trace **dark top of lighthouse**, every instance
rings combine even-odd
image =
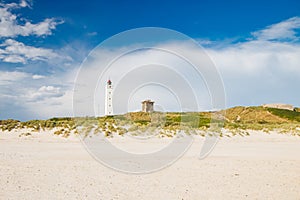
[[[113,84],[112,83],[110,79],[107,81],[108,86],[109,85]]]

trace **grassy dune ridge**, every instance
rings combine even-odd
[[[239,106],[216,112],[169,112],[165,113],[157,112],[150,113],[136,112],[129,113],[122,115],[99,117],[75,117],[53,118],[46,120],[30,120],[24,122],[12,119],[0,120],[0,129],[3,131],[11,131],[15,129],[19,129],[26,128],[32,131],[51,130],[55,129],[54,134],[68,137],[72,132],[76,134],[83,131],[87,135],[92,131],[96,134],[102,132],[106,136],[111,136],[115,133],[121,135],[128,133],[141,134],[152,132],[165,136],[171,137],[175,135],[183,129],[187,134],[202,134],[214,125],[230,130],[232,134],[248,135],[247,130],[262,130],[266,132],[275,130],[282,133],[290,133],[300,136],[300,113],[298,108],[293,111],[273,108],[264,108],[260,106],[246,107]],[[219,128],[220,136],[223,136]]]

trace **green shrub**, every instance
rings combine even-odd
[[[292,121],[296,121],[300,122],[300,112],[292,111],[283,109],[271,108],[267,108],[267,110],[271,112],[273,114],[282,118],[284,118]]]

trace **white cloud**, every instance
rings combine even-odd
[[[274,41],[254,40],[251,41],[228,45],[221,49],[211,48],[207,50],[220,71],[225,84],[226,94],[229,106],[242,105],[259,105],[265,103],[279,102],[293,104],[299,107],[300,97],[295,92],[300,84],[300,47],[299,43]]]
[[[45,61],[49,62],[56,63],[63,60],[68,61],[73,60],[68,56],[63,56],[53,51],[53,50],[40,47],[37,47],[26,45],[11,38],[18,36],[28,36],[32,35],[37,36],[44,36],[51,35],[53,30],[55,30],[57,25],[64,22],[57,20],[53,18],[48,18],[43,21],[33,24],[28,19],[20,18],[20,16],[16,14],[12,13],[12,10],[26,7],[30,7],[30,3],[25,0],[21,0],[20,3],[10,3],[8,4],[0,3],[0,38],[7,38],[0,46],[0,61],[11,63],[21,63],[25,64],[29,61]],[[20,21],[25,22],[20,25]]]
[[[60,97],[64,95],[64,93],[61,89],[60,87],[50,86],[42,86],[37,90],[32,90],[34,89],[28,90],[28,91],[23,97],[26,101],[31,102],[37,102],[49,99],[49,98],[53,98]]]
[[[211,47],[206,49],[208,54],[216,65],[220,72],[224,81],[228,106],[243,105],[258,105],[271,102],[278,102],[289,103],[299,106],[299,96],[294,93],[298,91],[296,86],[300,85],[300,46],[295,43],[290,43],[254,40],[236,44],[226,45],[226,47],[218,48]],[[52,77],[47,76],[43,77],[37,74],[10,74],[10,79],[2,75],[2,83],[12,82],[16,83],[10,87],[15,93],[7,93],[5,98],[2,94],[1,101],[12,102],[10,95],[16,95],[14,101],[26,108],[31,115],[26,118],[47,118],[55,116],[72,116],[72,85],[64,85],[67,81],[71,84],[76,75],[77,68],[73,68],[69,71],[56,74]],[[193,79],[186,67],[188,67],[177,58],[173,58],[172,55],[156,52],[146,51],[126,56],[115,63],[116,70],[107,70],[113,82],[116,87],[121,78],[127,69],[133,75],[131,82],[142,80],[145,76],[152,77],[148,74],[141,74],[138,76],[134,76],[135,70],[130,70],[146,62],[164,63],[179,69],[179,73],[187,78]],[[167,91],[164,91],[161,95],[156,92],[142,90],[134,95],[134,99],[130,99],[131,105],[131,110],[140,109],[140,98],[146,98],[148,94],[152,98],[160,97],[154,100],[168,110],[176,109],[176,104],[170,103],[171,95],[167,96]],[[200,100],[199,104],[205,109],[210,104],[210,100],[207,94],[207,90],[203,87],[203,83],[193,83],[191,84],[195,87]],[[97,81],[98,76],[95,70],[100,67],[101,62],[97,59],[93,60],[86,72],[86,84],[90,81]],[[104,87],[101,82],[98,88],[89,88],[97,93],[95,106],[102,114],[104,99]],[[176,46],[182,48],[186,53],[196,57],[195,50],[182,42],[175,42],[171,44],[161,44],[160,47],[172,49]],[[120,52],[118,48],[116,51],[94,51],[96,57],[100,55],[100,59],[109,56],[118,56]],[[171,79],[169,86],[179,90],[184,91],[178,83],[182,83],[178,80]],[[156,77],[152,78],[164,77],[169,81],[170,74],[165,70],[160,70]],[[29,78],[40,83],[42,85],[28,85],[27,82]],[[117,97],[117,104],[121,104],[121,97]],[[116,112],[118,112],[118,105],[115,105]],[[16,81],[13,77],[20,77]],[[169,97],[162,99],[163,96]]]
[[[29,2],[25,0],[21,0],[20,4],[18,5],[21,7],[30,7],[30,3]]]
[[[42,119],[54,116],[72,116],[72,85],[69,83],[73,82],[76,74],[69,71],[66,73],[58,73],[54,75],[47,75],[43,76],[38,74],[34,74],[17,71],[0,71],[0,111],[0,118],[15,118],[25,120],[36,118]]]
[[[54,98],[53,96],[49,98],[43,98],[42,100],[34,101],[29,101],[25,103],[25,105],[26,109],[30,111],[29,116],[26,116],[26,120],[34,118],[45,119],[52,117],[60,117],[73,116],[72,107],[72,103],[73,91],[71,90],[67,90],[65,91],[59,95],[56,95]]]
[[[8,91],[4,92],[0,95],[2,98],[0,102],[5,101],[5,99],[5,98],[9,97],[9,99],[6,99],[7,100],[11,101],[12,99],[17,103],[22,105],[26,107],[29,104],[41,102],[48,101],[49,99],[55,99],[64,95],[67,90],[66,91],[64,90],[60,87],[51,86],[51,85],[46,86],[42,86],[38,88],[32,88],[32,87],[19,84],[13,84],[13,81],[11,81],[11,85],[15,86],[15,91]],[[59,105],[61,103],[54,100],[53,101],[51,100],[51,102],[55,102]],[[44,104],[44,106],[50,106],[48,109],[51,110],[51,106],[51,105]],[[45,116],[48,113],[44,113]],[[5,84],[8,85],[7,81]],[[1,85],[1,80],[0,83]]]
[[[162,107],[169,111],[180,111],[180,109],[185,111],[211,109],[213,105],[210,100],[210,95],[205,85],[205,81],[193,66],[180,57],[181,56],[189,55],[194,58],[203,58],[204,65],[202,65],[203,69],[202,73],[210,73],[212,69],[206,69],[212,65],[208,61],[206,56],[193,45],[182,41],[156,44],[157,49],[145,49],[145,44],[137,45],[133,47],[141,50],[133,51],[125,56],[118,57],[133,49],[129,47],[123,47],[116,49],[95,49],[84,63],[84,67],[78,75],[75,90],[74,105],[76,110],[75,114],[83,115],[89,115],[96,113],[100,115],[104,115],[104,90],[106,81],[109,77],[112,79],[116,93],[114,113],[123,113],[128,111],[140,110],[140,101],[150,98]],[[172,52],[179,52],[180,49],[183,54],[179,56]],[[150,84],[140,89],[137,88],[146,83]],[[136,103],[127,106],[129,100]],[[110,59],[118,58],[112,64]],[[94,109],[85,105],[92,105],[95,104]],[[197,103],[193,100],[196,98],[199,100]],[[161,86],[160,90],[157,89],[157,85]],[[133,92],[137,89],[137,93]],[[104,70],[102,75],[101,70]],[[104,69],[109,66],[107,70]],[[217,82],[215,79],[215,86]],[[162,98],[167,96],[169,98]]]
[[[29,7],[29,5],[27,1],[22,0],[19,4],[14,3],[8,4],[0,4],[0,37],[15,37],[19,35],[23,36],[36,35],[36,36],[51,35],[53,30],[55,30],[57,25],[58,25],[64,22],[63,21],[52,18],[48,18],[41,22],[34,24],[29,21],[29,20],[21,18],[21,20],[26,21],[25,25],[19,24],[19,21],[18,16],[12,13],[11,10],[14,9],[25,7]]]
[[[56,94],[60,92],[60,88],[59,87],[49,86],[43,86],[39,88],[38,92],[43,93],[49,93]]]
[[[225,40],[225,45],[216,44],[206,48],[207,53],[212,59],[223,78],[228,99],[228,106],[241,105],[258,105],[271,102],[280,102],[293,104],[299,107],[300,97],[294,94],[297,89],[297,85],[300,85],[300,44],[292,42],[257,40],[252,40],[243,42],[227,44]],[[104,83],[106,78],[111,77],[112,81],[120,86],[125,85],[129,88],[130,84],[149,77],[156,81],[158,77],[163,76],[167,79],[170,77],[168,73],[164,73],[163,66],[155,75],[141,73],[131,77],[127,82],[120,83],[120,81],[130,74],[134,74],[137,68],[150,63],[166,64],[177,70],[179,74],[192,81],[193,75],[186,64],[175,58],[162,52],[148,51],[140,51],[134,54],[132,53],[120,58],[117,57],[130,49],[124,49],[107,50],[103,49],[96,50],[89,56],[94,56],[88,68],[84,71],[85,74],[80,82],[83,88],[92,81],[100,81],[99,85],[99,89],[88,92],[89,88],[83,91],[87,94],[83,95],[82,102],[86,101],[93,102],[93,91],[98,96],[95,107],[104,105],[103,93]],[[173,43],[161,44],[156,47],[172,50],[178,48],[187,55],[192,57],[201,59],[201,55],[192,47],[182,42],[178,41]],[[203,82],[191,82],[199,97],[199,104],[205,109],[210,107],[210,100],[207,96],[207,90],[202,87]],[[117,58],[105,72],[104,79],[98,80],[97,70],[102,67],[105,67],[105,62],[110,63],[106,59],[110,57]],[[117,93],[118,97],[114,112],[118,113],[122,109],[121,114],[125,109],[120,107],[122,101],[129,101],[125,98],[120,98],[121,94]],[[169,86],[172,88],[182,88],[179,79],[171,79]],[[148,95],[155,98],[164,96],[161,94],[146,92],[144,98]],[[166,105],[170,105],[169,98],[163,99],[157,98]],[[140,109],[139,99],[135,103],[135,109]],[[205,66],[205,60],[203,60],[203,66]],[[131,92],[134,87],[130,87]],[[89,110],[90,114],[94,110]]]
[[[228,106],[243,105],[259,105],[264,103],[277,102],[289,103],[299,107],[300,98],[297,93],[300,82],[300,44],[293,40],[283,42],[279,40],[275,41],[269,38],[275,38],[276,34],[264,32],[264,35],[257,36],[253,40],[237,43],[228,43],[228,41],[210,42],[202,42],[207,45],[206,51],[218,68],[223,78],[226,92]],[[15,96],[14,102],[27,110],[30,115],[26,118],[47,118],[55,116],[68,116],[72,115],[72,85],[78,68],[73,66],[69,71],[56,73],[52,76],[42,76],[38,74],[25,74],[17,72],[9,73],[9,75],[0,75],[0,83],[10,84],[7,93],[2,92],[0,100],[0,104],[7,105],[12,102],[12,96]],[[153,51],[141,51],[134,54],[130,54],[120,59],[114,63],[115,69],[108,69],[107,74],[99,84],[99,88],[87,88],[96,93],[96,100],[95,107],[102,112],[104,101],[104,86],[106,78],[110,76],[115,87],[119,83],[119,91],[122,85],[119,81],[123,78],[128,70],[132,73],[130,82],[138,81],[146,77],[152,77],[151,74],[141,74],[136,76],[134,68],[144,63],[149,63],[167,64],[177,69],[180,74],[192,81],[193,77],[185,64],[177,58],[173,58],[172,55]],[[117,49],[113,50],[109,49],[96,50],[91,54],[96,57],[90,60],[89,67],[86,71],[85,77],[82,81],[82,85],[86,84],[90,81],[97,81],[100,75],[95,72],[103,62],[109,62],[108,57],[116,57],[128,49],[124,49]],[[39,48],[28,51],[22,49],[28,46],[13,40],[6,40],[0,49],[0,59],[4,59],[8,57],[6,47],[10,46],[11,54],[25,59],[34,60],[32,56],[39,55],[37,59],[44,59],[49,51],[45,53],[40,53]],[[136,99],[130,99],[132,109],[140,109],[140,98],[145,98],[148,94],[151,98],[157,95],[158,102],[162,105],[167,105],[166,109],[171,110],[175,107],[170,103],[171,95],[167,95],[167,91],[163,91],[162,95],[147,90],[135,93]],[[159,44],[158,47],[169,49],[180,48],[187,54],[199,59],[199,56],[192,47],[181,42],[175,41],[171,43]],[[203,83],[195,82],[191,82],[199,97],[201,107],[206,108],[211,103],[207,90],[203,87]],[[168,81],[170,76],[167,70],[159,70],[154,78],[165,77]],[[176,90],[185,92],[182,88],[177,79],[173,79],[169,82]],[[76,49],[74,52],[67,48],[69,55],[73,52],[84,54]],[[284,30],[281,34],[277,34],[276,39],[283,38]],[[291,39],[297,36],[295,32],[287,37]],[[116,104],[122,103],[119,97],[116,97],[117,101]],[[14,106],[10,112],[14,114]],[[86,98],[94,98],[94,96],[90,97],[84,96]],[[266,29],[269,29],[275,25],[272,25]],[[114,106],[118,110],[118,105]],[[39,84],[32,83],[37,81]],[[163,96],[167,96],[166,98],[162,99]]]
[[[45,78],[45,76],[36,74],[35,73],[32,77],[32,79],[37,80],[37,79],[41,79]]]
[[[2,55],[1,57],[4,62],[13,63],[26,63],[26,61],[24,57],[17,55],[8,55],[4,56]]]
[[[16,83],[14,82],[19,81],[25,78],[29,77],[29,74],[24,72],[12,71],[0,71],[0,85],[6,85]]]
[[[1,8],[2,7],[9,8],[17,8],[28,7],[32,7],[30,6],[31,2],[31,1],[22,0],[18,3],[13,3],[15,2],[6,4],[4,3],[0,3]]]
[[[215,62],[219,69],[229,74],[234,73],[235,75],[240,74],[256,75],[261,73],[274,70],[275,68],[286,72],[287,73],[295,73],[300,75],[300,45],[296,43],[289,43],[266,41],[262,41],[256,40],[237,44],[233,44],[221,49],[217,49],[211,48],[206,50]]]
[[[51,35],[58,25],[64,22],[51,17],[38,22],[34,22],[26,18],[22,18],[21,14],[17,13],[18,9],[27,7],[31,8],[31,1],[22,0],[18,3],[10,3],[8,4],[0,3],[0,38],[2,43],[0,43],[0,62],[15,63],[19,65],[12,64],[2,65],[4,70],[0,71],[0,102],[1,118],[6,117],[15,117],[20,119],[41,118],[52,116],[64,115],[71,112],[71,103],[72,90],[69,84],[73,82],[74,76],[70,76],[70,72],[66,73],[66,70],[74,70],[75,65],[68,48],[64,47],[54,50],[25,44],[13,38],[20,38],[17,36],[22,36],[26,37],[31,36],[37,37]],[[29,73],[17,71],[7,71],[11,65],[13,68],[22,67],[24,71],[29,71]],[[46,71],[49,73],[45,75],[38,74],[42,71]],[[60,69],[68,64],[72,65],[63,70]],[[77,54],[82,56],[80,51],[73,49]],[[46,64],[32,61],[38,61],[47,62]],[[42,70],[36,68],[43,67]],[[58,68],[59,73],[55,73]],[[56,66],[55,70],[52,66]]]
[[[0,52],[0,59],[1,59],[6,62],[17,63],[21,63],[25,64],[28,60],[35,61],[39,60],[41,61],[45,61],[50,60],[56,58],[63,58],[63,57],[59,55],[52,50],[50,49],[40,48],[29,46],[26,45],[22,43],[12,39],[6,39],[5,42],[0,45],[2,48]]]
[[[287,40],[285,39],[293,40],[297,39],[296,33],[297,34],[296,30],[300,28],[300,17],[293,17],[291,18],[286,20],[269,26],[262,30],[256,31],[257,32],[252,32],[252,35],[259,40]]]

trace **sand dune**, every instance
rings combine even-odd
[[[69,138],[64,138],[47,133],[35,133],[30,136],[19,137],[20,132],[16,131],[12,133],[0,132],[0,199],[141,199],[300,199],[300,137],[286,135],[252,132],[250,136],[244,137],[237,136],[230,138],[222,138],[212,153],[206,158],[202,160],[197,159],[204,138],[196,137],[191,147],[184,156],[172,165],[162,170],[153,173],[141,175],[124,174],[111,169],[104,166],[92,158],[82,145],[79,139],[73,136]],[[109,139],[115,144],[132,150],[151,147],[153,145],[157,147],[171,139],[151,139],[140,144],[129,138],[116,138]]]

